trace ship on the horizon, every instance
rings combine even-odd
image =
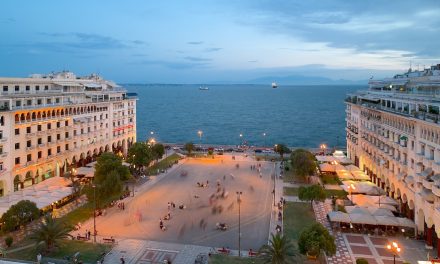
[[[201,86],[200,85],[199,90],[209,90],[209,87],[205,86],[203,86],[205,87]]]
[[[272,82],[272,88],[277,88],[278,86],[276,82]]]

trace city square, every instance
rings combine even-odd
[[[181,164],[160,176],[155,176],[161,178],[151,184],[146,183],[135,190],[135,196],[125,204],[125,210],[121,210],[116,206],[107,210],[104,216],[97,217],[96,222],[98,237],[112,237],[116,239],[131,238],[165,242],[169,242],[238,249],[238,214],[237,192],[242,192],[240,208],[241,228],[241,248],[246,250],[252,249],[256,250],[266,243],[269,233],[269,225],[273,200],[273,181],[271,177],[275,170],[273,162],[258,162],[251,158],[243,156],[235,156],[233,160],[231,155],[221,155],[214,158],[189,158],[182,160]],[[72,232],[81,234],[86,230],[93,230],[93,219],[90,219],[80,230]],[[210,197],[217,192],[218,185],[224,194],[224,198],[219,198],[215,203]],[[170,206],[170,220],[165,220],[169,207],[168,203],[174,203],[176,207]],[[215,226],[221,223],[227,224],[227,230],[220,230]],[[159,226],[161,218],[166,230],[161,230]],[[261,178],[257,165],[261,163]],[[199,187],[197,183],[201,184],[205,187]],[[251,171],[251,165],[256,167]],[[186,208],[180,210],[181,205]]]

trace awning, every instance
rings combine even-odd
[[[399,226],[403,227],[407,227],[414,228],[416,227],[414,222],[411,220],[407,218],[396,217],[399,222]]]
[[[54,81],[53,83],[60,86],[73,86],[77,87],[78,86],[82,86],[81,84],[76,82],[60,81]]]
[[[320,155],[316,155],[318,156],[315,156],[318,161],[321,162],[332,162],[336,161],[336,158],[332,156]]]
[[[82,83],[85,87],[92,88],[101,88],[102,86],[102,84],[96,83]]]
[[[328,216],[331,222],[337,222],[350,223],[351,221],[349,215],[346,213],[338,211],[332,211],[328,213]]]
[[[319,165],[321,173],[322,172],[335,172],[335,166],[331,164],[327,163],[324,163]]]
[[[392,216],[374,216],[377,222],[377,225],[394,226],[400,226],[400,222],[399,221],[396,217]]]
[[[351,220],[351,223],[358,224],[363,224],[376,225],[377,223],[375,217],[369,214],[364,214],[350,213],[349,216]]]
[[[374,216],[389,216],[393,217],[394,215],[391,210],[383,208],[371,207],[367,207],[368,211]]]
[[[369,215],[371,214],[369,210],[365,207],[355,206],[346,206],[345,209],[349,214],[360,214]]]
[[[431,176],[431,181],[432,179],[435,183],[435,185],[440,185],[440,174],[436,174],[433,176]]]

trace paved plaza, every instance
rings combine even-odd
[[[267,243],[273,198],[272,193],[273,184],[271,177],[274,170],[274,163],[268,162],[261,162],[261,178],[258,168],[251,170],[251,165],[258,165],[254,159],[238,155],[234,161],[230,155],[225,155],[214,158],[192,158],[183,160],[181,164],[171,170],[160,178],[144,185],[137,190],[135,197],[126,202],[124,211],[114,207],[107,210],[106,215],[97,218],[97,228],[99,237],[113,237],[119,240],[127,238],[215,247],[228,247],[232,249],[238,249],[238,216],[237,191],[242,191],[241,214],[241,248],[246,251],[250,249],[259,249],[263,244]],[[159,221],[168,214],[168,202],[174,202],[177,207],[170,209],[171,220],[163,220],[166,231],[159,229]],[[229,227],[226,231],[216,230],[216,223],[226,223]],[[92,228],[92,218],[82,228],[81,233]],[[221,194],[224,190],[225,198],[209,199],[214,194]],[[153,252],[145,252],[146,258],[153,256]],[[209,184],[204,187],[198,187],[197,183]],[[182,204],[186,209],[178,209]],[[222,191],[217,192],[218,188]]]

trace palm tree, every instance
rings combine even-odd
[[[191,154],[194,149],[194,144],[191,142],[189,142],[184,145],[184,149],[187,151],[190,156]]]
[[[260,249],[260,253],[265,261],[265,263],[278,264],[285,264],[294,263],[294,255],[295,257],[293,244],[290,242],[288,238],[279,234],[271,234],[271,240],[269,241],[269,245],[265,245]]]
[[[36,246],[44,245],[47,251],[51,251],[55,247],[59,245],[62,239],[66,239],[72,237],[69,233],[72,229],[70,228],[60,221],[55,219],[49,214],[44,217],[44,218],[38,230],[35,231],[30,237],[30,239],[35,241]]]

